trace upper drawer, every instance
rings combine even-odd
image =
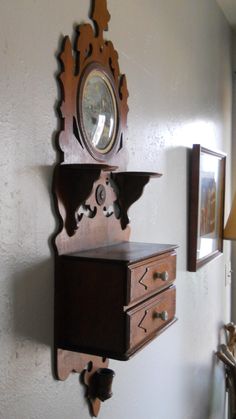
[[[148,295],[161,290],[167,287],[175,280],[176,276],[176,252],[174,251],[167,254],[161,255],[154,259],[148,262],[143,262],[139,265],[129,265],[130,277],[129,275],[130,284],[127,301],[127,304],[129,304],[145,297]]]
[[[144,342],[153,338],[155,334],[168,325],[174,319],[176,307],[176,290],[174,286],[164,291],[132,309],[128,310],[127,312],[129,328],[129,350],[131,353]]]

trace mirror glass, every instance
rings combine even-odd
[[[115,138],[117,126],[117,106],[112,86],[107,76],[103,72],[96,69],[91,71],[88,75],[83,86],[81,112],[83,129],[86,136],[86,140],[98,151],[101,153],[107,153],[112,148]]]

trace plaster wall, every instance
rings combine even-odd
[[[162,178],[150,182],[143,197],[130,211],[133,240],[179,244],[177,274],[177,310],[178,322],[130,361],[125,363],[111,361],[110,365],[116,372],[113,398],[102,406],[100,419],[223,419],[225,406],[223,366],[215,361],[214,352],[223,337],[221,326],[229,319],[230,303],[230,285],[225,275],[230,259],[229,243],[225,245],[224,254],[195,273],[186,272],[187,230],[187,199],[188,159],[191,146],[196,143],[228,153],[227,166],[226,212],[230,203],[231,103],[231,33],[223,15],[214,0],[107,0],[112,19],[107,37],[112,40],[119,53],[121,70],[126,73],[130,95],[129,129],[128,133],[129,169],[157,171],[164,174]],[[57,158],[53,143],[58,124],[54,108],[58,93],[55,78],[58,68],[56,55],[62,35],[71,35],[73,25],[88,19],[89,0],[20,0],[1,0],[0,27],[0,135],[1,141],[0,164],[0,230],[0,419],[88,419],[89,415],[77,374],[65,382],[58,382],[53,379],[51,353],[53,330],[53,261],[49,244],[50,236],[56,228],[50,201],[51,175]]]
[[[236,156],[236,31],[233,34],[232,54],[233,74],[233,90],[232,121],[232,162],[235,162]],[[236,276],[236,242],[232,240],[232,318],[235,323],[236,319],[236,288],[235,284]],[[232,164],[232,198],[236,192],[236,168],[235,164]]]

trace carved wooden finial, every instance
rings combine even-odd
[[[97,34],[98,37],[102,37],[103,33],[103,31],[107,31],[108,29],[108,23],[110,19],[110,15],[107,8],[107,1],[105,0],[93,0],[92,11],[92,15],[91,17],[95,24],[98,33]]]

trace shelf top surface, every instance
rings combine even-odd
[[[70,258],[89,259],[102,260],[122,262],[129,263],[133,263],[149,258],[154,257],[175,249],[179,246],[175,245],[167,244],[141,243],[143,242],[120,242],[120,243],[102,247],[87,250],[64,255],[62,257]]]

